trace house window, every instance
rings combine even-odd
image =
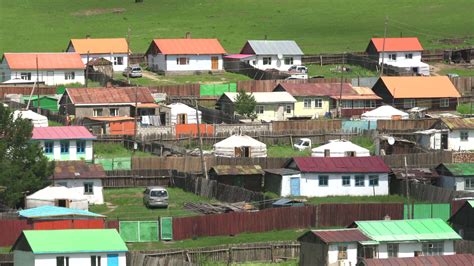
[[[114,57],[114,65],[123,65],[123,57]]]
[[[56,266],[69,266],[69,257],[59,256],[57,257],[56,258]]]
[[[474,190],[474,177],[468,177],[466,178],[465,179],[465,190]]]
[[[313,100],[309,99],[305,99],[303,100],[304,106],[304,108],[311,108],[311,101]]]
[[[101,266],[101,256],[91,256],[91,266]]]
[[[422,244],[422,251],[424,256],[430,256],[439,255],[443,255],[444,249],[444,242],[426,242]]]
[[[440,99],[440,101],[439,106],[442,107],[449,107],[449,99],[443,98],[444,99]]]
[[[376,103],[375,100],[366,100],[365,103],[365,107],[368,108],[374,108],[376,107]]]
[[[293,65],[293,57],[285,57],[284,60],[284,64],[287,65]]]
[[[85,141],[81,140],[82,141],[77,141],[76,143],[77,149],[77,153],[85,153]]]
[[[416,103],[415,99],[404,99],[404,107],[405,109],[412,108],[416,106]]]
[[[103,112],[103,110],[101,109],[93,109],[93,116],[95,117],[102,116]]]
[[[396,61],[397,57],[397,55],[395,54],[389,54],[389,60],[394,61]]]
[[[286,112],[287,114],[291,114],[292,112],[292,106],[290,105],[286,105]]]
[[[74,80],[75,78],[75,72],[67,72],[63,73],[65,74],[65,80]]]
[[[264,106],[262,105],[257,105],[256,108],[256,113],[259,114],[263,114],[264,112]]]
[[[319,178],[319,186],[328,186],[328,176],[324,175],[320,175]]]
[[[63,154],[69,153],[69,141],[61,141],[60,144],[60,150],[62,154]]]
[[[469,137],[469,135],[468,131],[460,131],[460,140],[463,141],[468,141]]]
[[[405,59],[412,59],[413,58],[413,54],[411,53],[406,53],[405,55]]]
[[[84,185],[84,193],[85,195],[89,195],[93,194],[93,183],[91,182],[86,182],[82,185]]]
[[[177,124],[187,124],[187,114],[183,113],[184,114],[177,114],[176,121],[177,119]]]
[[[271,65],[272,63],[271,57],[263,57],[263,65]]]
[[[67,182],[63,181],[61,182],[56,182],[56,185],[60,186],[67,187]]]
[[[338,248],[338,260],[346,260],[347,258],[347,246],[343,245],[339,245]]]
[[[47,154],[52,154],[53,152],[54,142],[52,141],[46,141],[44,144],[44,153]]]
[[[361,187],[365,186],[365,176],[363,175],[356,175],[355,178],[355,186],[357,187]]]
[[[343,107],[341,108],[348,109],[352,109],[352,100],[343,100],[341,106]]]
[[[350,186],[350,176],[342,176],[342,186]]]
[[[317,98],[316,100],[315,98],[315,108],[322,108],[322,99]]]
[[[353,108],[364,108],[365,105],[364,100],[354,100],[353,103]]]
[[[119,116],[119,109],[117,108],[110,108],[110,116]]]
[[[20,78],[23,80],[31,80],[31,73],[29,72],[23,72],[20,74]]]
[[[389,258],[394,258],[398,257],[398,255],[399,245],[395,243],[391,243],[393,244],[387,244],[387,253]]]
[[[369,186],[378,186],[379,184],[379,176],[377,175],[369,175]]]
[[[176,60],[176,64],[179,65],[189,65],[189,58],[185,57],[178,57]]]

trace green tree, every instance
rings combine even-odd
[[[244,90],[240,90],[236,97],[235,104],[234,103],[235,109],[235,110],[238,114],[251,119],[253,120],[257,117],[255,112],[256,102],[254,96],[251,94],[247,94]]]
[[[13,115],[9,108],[6,108],[0,103],[0,187],[6,187],[2,193],[0,189],[0,202],[11,207],[16,207],[20,206],[23,196],[29,192],[31,193],[49,184],[47,177],[53,174],[54,163],[50,162],[43,154],[42,150],[39,144],[31,141],[33,127],[31,122],[25,119],[13,119]]]

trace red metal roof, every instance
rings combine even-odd
[[[83,161],[60,161],[56,162],[53,176],[50,177],[50,179],[97,179],[106,178],[106,174],[104,170],[102,165],[98,164],[89,164]]]
[[[365,241],[371,240],[359,230],[357,229],[337,229],[333,230],[316,230],[312,231],[313,234],[320,238],[323,242],[328,243],[341,243]]]
[[[155,103],[154,99],[147,87],[121,87],[119,88],[67,88],[66,91],[68,94],[70,99],[73,104],[99,104],[122,103],[135,103],[135,95],[137,95],[137,103]]]
[[[386,173],[390,172],[390,169],[380,157],[372,156],[367,157],[297,157],[292,159],[296,164],[297,168],[302,172],[332,173]]]
[[[383,41],[384,43],[384,38],[372,38],[371,41],[374,45],[378,53],[383,51],[387,52],[406,51],[422,51],[424,50],[421,44],[418,39],[419,38],[413,37],[407,38],[385,38],[385,46],[384,48]]]
[[[36,62],[36,58],[38,58],[38,69],[43,70],[66,69],[84,69],[85,66],[81,59],[80,55],[77,53],[5,53],[4,56],[7,62],[10,69],[25,70],[33,70],[37,68]]]
[[[288,92],[293,96],[339,96],[341,89],[341,83],[305,83],[301,84],[285,83],[280,83],[275,89],[275,91],[279,91],[283,90]],[[349,83],[343,83],[342,94],[347,96],[350,95],[354,95],[354,96],[358,95],[356,91],[351,87],[353,86]]]
[[[474,255],[470,254],[455,254],[457,255],[434,256],[423,256],[403,258],[374,259],[362,259],[362,265],[369,266],[409,266],[407,265],[420,266],[428,265],[435,266],[470,266],[474,265]]]
[[[217,39],[191,39],[186,38],[184,39],[154,39],[153,41],[156,46],[162,54],[177,55],[195,55],[218,54],[225,54],[226,52]]]
[[[32,140],[52,140],[73,139],[96,139],[96,137],[90,133],[86,127],[82,126],[60,126],[56,127],[33,127],[33,133]]]

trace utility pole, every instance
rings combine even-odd
[[[409,181],[407,167],[407,160],[405,155],[404,159],[405,173],[406,188],[407,206],[407,219],[411,219],[411,214],[410,210],[411,210],[410,206],[410,202],[409,185]]]
[[[36,84],[38,84],[39,80],[39,71],[38,60],[38,56],[36,56]],[[40,114],[40,91],[38,87],[37,94],[37,113]]]
[[[387,32],[388,16],[385,17],[384,29],[384,33],[382,49],[382,56],[381,69],[380,76],[382,76],[384,72],[384,66],[385,48],[386,38]]]
[[[89,65],[89,57],[90,53],[89,51],[87,52],[86,65],[85,81],[85,86],[87,89],[88,85],[88,81]]]
[[[130,26],[127,31],[127,71],[129,71],[130,63],[130,30]],[[127,73],[127,84],[130,84],[130,74],[129,72],[125,72]]]
[[[344,77],[345,61],[345,51],[342,56],[342,67],[341,71],[340,88],[340,92],[338,104],[338,117],[341,118],[342,116],[342,100],[343,82]]]
[[[202,146],[203,146],[201,133],[200,126],[199,116],[198,105],[197,99],[194,100],[195,104],[196,117],[197,125],[197,129],[199,141],[199,147],[201,163],[201,170],[206,179],[208,179],[208,176],[206,166],[203,155],[203,151]]]
[[[137,126],[138,112],[138,85],[136,85],[135,88],[135,105],[134,122],[134,143],[133,152],[134,154],[137,148],[138,148],[137,139],[137,130],[138,124]]]

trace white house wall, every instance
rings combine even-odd
[[[396,62],[403,62],[407,64],[411,62],[421,62],[421,52],[413,52],[407,51],[409,52],[391,52],[379,53],[379,63],[382,63],[382,59],[384,56],[383,60],[385,64],[388,64]],[[392,60],[388,58],[390,54],[396,54],[396,60]],[[407,59],[405,58],[405,54],[409,54],[409,53],[413,54],[413,55],[412,59]]]
[[[40,70],[38,72],[38,82],[45,82],[46,85],[57,85],[78,83],[81,84],[85,84],[85,77],[83,69],[78,69],[74,70],[50,70],[52,71]],[[12,79],[21,79],[21,73],[31,73],[31,81],[36,81],[37,79],[36,70],[16,70],[12,71],[8,69],[7,70],[3,69],[1,72],[6,74],[1,74],[2,79],[4,75],[4,81]],[[74,79],[66,80],[65,77],[65,72],[74,72]]]
[[[168,55],[164,56],[160,54],[155,55],[148,55],[148,63],[152,66],[151,69],[155,71],[172,71],[170,72],[179,71],[217,71],[223,69],[223,60],[222,55]],[[189,58],[189,64],[185,65],[177,65],[177,58],[181,57]],[[218,65],[217,69],[212,69],[212,64],[211,57],[218,57]]]
[[[454,130],[449,132],[448,137],[448,149],[457,151],[460,150],[474,150],[474,130]],[[461,141],[460,134],[461,131],[467,131],[468,133],[468,141]]]
[[[338,259],[338,244],[334,244],[328,245],[328,255],[327,262],[328,260],[328,265],[333,266],[355,266],[357,262],[357,244],[355,243],[352,243],[348,244],[340,244],[347,246],[347,260],[342,260],[340,265]]]
[[[125,253],[116,253],[112,252],[110,253],[89,253],[67,254],[49,254],[35,255],[35,266],[56,266],[56,256],[65,256],[69,257],[69,266],[78,266],[91,265],[91,260],[90,256],[94,255],[97,256],[101,256],[101,265],[107,265],[107,254],[118,254],[118,262],[119,260],[118,266],[126,266],[126,262]]]
[[[389,195],[388,175],[387,173],[371,174],[370,175],[379,175],[379,185],[374,187],[370,186],[369,185],[369,174],[365,174],[364,186],[358,187],[355,186],[355,174],[347,174],[321,173],[323,174],[315,173],[301,173],[300,188],[300,192],[301,196],[313,197],[334,196],[343,196],[343,195],[360,196]],[[318,175],[328,175],[328,186],[319,186],[319,182]],[[350,175],[351,177],[350,186],[342,186],[342,176]]]
[[[87,161],[91,161],[93,158],[93,147],[92,140],[86,140],[85,143],[85,151],[84,156],[77,156],[76,150],[77,150],[76,144],[76,140],[70,140],[69,143],[69,156],[67,160],[80,160],[82,159]],[[65,160],[64,158],[65,157],[61,158],[61,150],[60,145],[61,141],[59,140],[54,140],[53,149],[53,153],[52,157],[48,156],[50,159],[57,160]],[[45,140],[41,140],[40,143],[41,147],[44,147]]]
[[[463,191],[465,188],[465,182],[464,178],[460,177],[444,176],[440,176],[440,186],[444,188],[459,191]]]
[[[399,248],[398,257],[402,258],[409,257],[414,257],[414,252],[417,251],[422,251],[422,245],[421,241],[416,243],[399,243]],[[441,255],[451,255],[456,254],[454,250],[454,244],[452,240],[447,240],[442,242],[444,242],[444,253]],[[388,258],[387,247],[387,243],[380,243],[378,247],[378,258]]]
[[[300,174],[296,174],[292,175],[282,175],[281,186],[281,193],[280,195],[285,197],[287,196],[291,196],[291,179],[294,178],[300,178]]]
[[[246,58],[242,59],[242,61],[248,61],[250,65],[254,66],[254,67],[262,70],[271,69],[276,69],[280,71],[288,71],[291,66],[294,65],[301,65],[301,56],[299,55],[283,55],[283,59],[278,59],[278,55],[258,55],[254,57],[256,58],[250,58],[252,59]],[[293,57],[293,64],[290,64],[286,65],[284,61],[284,57]],[[266,57],[271,57],[271,64],[269,65],[264,65],[263,62],[263,58]]]
[[[103,191],[102,179],[55,179],[53,183],[63,185],[73,190],[79,194],[84,195],[87,199],[89,204],[104,204]],[[90,183],[93,182],[93,194],[84,194],[84,183]]]

